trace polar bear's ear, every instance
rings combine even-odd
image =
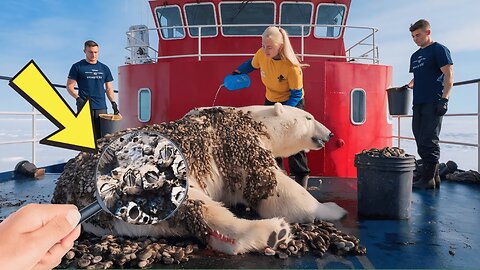
[[[276,117],[277,116],[279,116],[284,113],[284,108],[282,104],[278,102],[274,104],[274,109]]]

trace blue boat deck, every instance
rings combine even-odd
[[[480,249],[479,241],[480,237],[476,230],[480,219],[480,187],[476,185],[450,182],[446,181],[442,182],[440,190],[414,190],[412,194],[412,201],[411,218],[407,220],[359,220],[357,214],[356,180],[352,179],[335,179],[329,178],[323,180],[322,189],[319,195],[322,200],[334,200],[349,211],[349,215],[346,219],[341,221],[344,231],[359,237],[361,244],[367,247],[367,254],[363,261],[368,262],[370,266],[362,265],[367,268],[480,268],[480,257],[477,255]]]
[[[309,186],[313,195],[321,201],[334,201],[349,211],[348,217],[335,224],[344,232],[359,237],[361,245],[367,247],[367,255],[341,257],[327,253],[321,258],[308,254],[300,258],[292,257],[283,260],[258,254],[250,254],[235,256],[216,254],[206,251],[187,262],[179,265],[155,265],[156,268],[290,268],[435,268],[480,268],[480,235],[476,230],[480,220],[480,186],[470,184],[443,182],[439,190],[413,191],[411,219],[405,220],[363,220],[358,218],[357,207],[356,179],[322,177],[321,185],[317,178],[310,178]],[[47,173],[43,180],[21,179],[14,179],[11,174],[2,173],[0,177],[0,221],[21,206],[31,202],[40,203],[49,203],[55,182],[59,174]]]

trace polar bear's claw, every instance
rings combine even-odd
[[[281,243],[285,243],[288,241],[290,233],[287,234],[287,230],[286,229],[282,229],[277,235],[277,232],[273,230],[268,239],[267,244],[270,248],[275,248]]]

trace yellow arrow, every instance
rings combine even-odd
[[[89,99],[78,114],[78,115],[69,107],[67,103],[56,89],[50,82],[32,59],[20,72],[11,79],[9,85],[60,129],[40,141],[40,143],[53,146],[82,151],[93,152],[97,152]]]

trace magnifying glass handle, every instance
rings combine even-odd
[[[96,201],[92,203],[85,207],[80,210],[81,218],[79,222],[79,224],[83,223],[83,222],[91,217],[97,213],[102,210],[102,209],[98,201]]]

